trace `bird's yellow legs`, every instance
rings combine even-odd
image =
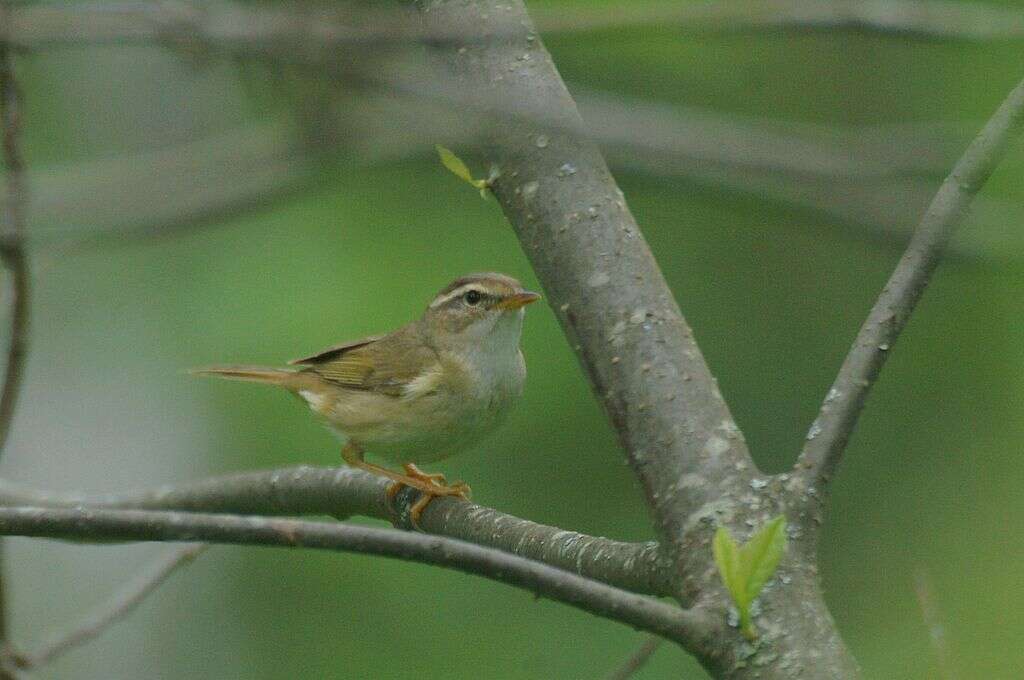
[[[349,441],[342,450],[342,458],[351,466],[390,479],[394,482],[387,488],[387,495],[390,500],[405,486],[417,489],[422,494],[410,508],[410,522],[417,527],[422,512],[433,499],[440,496],[455,496],[468,501],[471,487],[461,481],[448,485],[443,474],[437,473],[432,474],[421,471],[416,465],[409,463],[404,465],[404,474],[364,461],[362,448]]]

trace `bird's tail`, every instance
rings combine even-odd
[[[298,376],[297,372],[267,367],[240,365],[226,365],[224,366],[214,366],[192,369],[188,372],[193,375],[204,376],[277,385],[288,388],[293,386]]]

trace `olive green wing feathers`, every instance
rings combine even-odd
[[[415,333],[406,328],[386,336],[375,336],[357,341],[335,346],[317,354],[290,363],[308,366],[304,370],[314,373],[327,382],[350,389],[372,391],[397,397],[405,395],[407,386],[436,364],[438,360],[433,350],[419,342]]]
[[[372,335],[356,340],[332,346],[326,349],[311,355],[289,361],[287,365],[314,365],[324,363],[342,356],[346,353],[378,341],[385,337],[384,335]]]

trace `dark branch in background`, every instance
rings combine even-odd
[[[632,656],[621,666],[608,676],[608,680],[627,680],[635,675],[650,659],[660,646],[664,640],[663,638],[651,636],[644,640],[642,644]]]
[[[2,118],[3,154],[6,171],[4,232],[0,237],[0,256],[11,277],[10,296],[10,335],[3,388],[0,394],[0,454],[4,449],[10,433],[11,424],[19,395],[27,346],[29,311],[29,267],[24,247],[26,190],[24,178],[24,164],[20,149],[21,95],[15,76],[9,47],[0,44],[0,114]]]
[[[698,610],[688,610],[619,589],[544,564],[499,551],[448,538],[333,522],[325,523],[263,517],[139,510],[67,509],[39,507],[0,508],[0,535],[17,535],[93,541],[181,541],[319,549],[383,556],[448,568],[496,580],[675,641],[704,654],[704,660],[710,664],[715,660],[710,640],[720,633],[719,624]]]
[[[513,118],[523,125],[578,134],[596,142],[614,163],[658,177],[677,176],[714,188],[722,188],[825,213],[834,218],[860,227],[856,233],[894,244],[903,233],[910,233],[934,194],[934,178],[958,157],[962,142],[951,148],[952,141],[971,138],[945,126],[864,127],[850,129],[743,119],[690,108],[680,108],[583,91],[574,97],[586,120],[585,127],[501,91],[467,90],[449,75],[411,67],[403,72],[372,76],[382,89],[416,101],[407,108],[422,111],[424,103],[447,107],[448,116],[437,116],[438,122],[431,130],[422,118],[414,122],[420,135],[413,143],[397,134],[378,142],[368,157],[381,153],[386,158],[426,148],[423,140],[443,137],[453,146],[471,145],[486,134],[487,123]],[[995,243],[980,245],[981,239],[957,245],[957,254],[971,256],[1020,251],[1021,237],[1014,231],[1000,230]],[[1009,202],[990,199],[979,201],[975,222],[991,225],[1021,220],[1022,208]],[[459,111],[457,129],[450,124],[452,109]]]
[[[669,26],[683,29],[729,31],[775,29],[822,30],[850,29],[935,38],[967,40],[1011,39],[1024,36],[1024,14],[1014,8],[975,2],[966,3],[943,0],[887,0],[883,3],[866,0],[722,0],[698,3],[680,3],[673,0],[664,0],[650,5],[632,7],[624,1],[620,6],[587,8],[572,16],[554,9],[532,11],[542,31],[606,29],[628,26]]]
[[[9,436],[15,410],[20,393],[27,347],[29,316],[29,267],[23,241],[25,229],[24,208],[26,188],[24,182],[24,164],[20,149],[21,95],[14,71],[10,46],[0,42],[0,113],[3,141],[3,154],[6,171],[5,191],[4,232],[0,238],[0,256],[10,276],[10,334],[3,385],[0,395],[0,455],[4,452]],[[7,677],[6,661],[10,647],[5,584],[2,544],[0,544],[0,644],[5,664],[0,669],[0,677]]]
[[[314,49],[354,45],[382,44],[423,40],[464,40],[470,33],[463,27],[420,24],[403,11],[354,8],[326,10],[300,5],[288,8],[253,7],[229,2],[199,3],[183,2],[88,2],[60,6],[28,5],[13,8],[6,29],[0,28],[0,38],[25,47],[40,48],[95,43],[131,44],[165,38],[182,28],[194,34],[194,40],[249,45],[295,42],[297,35],[310,34],[315,40]],[[668,1],[637,6],[624,1],[615,6],[574,8],[571,12],[554,8],[536,10],[536,26],[543,32],[573,32],[634,27],[674,27],[679,29],[732,31],[789,28],[805,30],[853,29],[961,40],[1010,39],[1024,37],[1024,13],[1013,8],[979,3],[960,3],[943,0],[890,0],[883,4],[866,0],[728,0],[691,4]]]
[[[950,166],[962,146],[960,129],[945,127],[842,128],[741,119],[692,108],[681,108],[586,91],[576,99],[587,122],[586,133],[602,146],[611,163],[657,177],[681,177],[706,186],[742,192],[826,214],[855,226],[857,234],[893,244],[895,235],[910,231],[933,194],[933,180],[921,177]],[[157,238],[177,234],[273,204],[313,185],[318,178],[311,154],[291,125],[282,121],[252,125],[173,147],[119,157],[37,169],[26,174],[33,190],[25,210],[30,244],[48,249],[125,243],[128,238]],[[475,132],[464,125],[454,130],[450,115],[428,111],[426,95],[403,96],[401,106],[394,105],[394,95],[364,93],[349,96],[344,117],[323,122],[344,138],[343,145],[317,148],[319,153],[362,163],[382,162],[431,152],[436,139],[457,146],[472,142]],[[1014,257],[1021,240],[1014,231],[986,230],[1005,240],[985,248],[974,241],[956,244],[958,256]],[[979,196],[972,223],[1000,224],[1022,219],[1020,206]],[[449,106],[448,88],[439,83],[431,100],[435,106]],[[732,151],[734,139],[743,139],[743,154]],[[479,111],[484,104],[459,100],[460,104]],[[896,149],[897,156],[883,162],[885,149]],[[142,199],[157,193],[165,198],[157,202]],[[508,113],[520,113],[516,104],[508,104]]]
[[[385,502],[385,479],[349,468],[321,468],[300,466],[286,469],[242,473],[148,491],[100,495],[68,495],[31,490],[0,480],[0,506],[25,505],[69,508],[81,506],[110,509],[175,510],[192,512],[276,515],[323,515],[343,519],[358,515],[393,521],[397,517]],[[442,498],[433,501],[423,513],[419,525],[423,532],[451,537],[502,550],[634,592],[662,596],[670,594],[670,569],[655,543],[625,543],[542,525],[475,504]]]
[[[807,441],[794,470],[802,484],[793,490],[816,505],[824,501],[825,489],[841,459],[868,394],[900,333],[909,319],[941,257],[954,229],[962,219],[974,197],[987,180],[1006,152],[1010,141],[1018,133],[1024,118],[1024,80],[1015,87],[964,153],[938,191],[884,289],[870,312],[823,403],[819,414],[807,435]]]
[[[110,626],[129,614],[150,594],[166,581],[177,569],[192,562],[208,545],[187,545],[177,549],[126,584],[109,600],[87,616],[76,626],[67,632],[55,636],[35,652],[29,655],[19,655],[16,660],[19,667],[28,670],[37,670],[62,654],[97,637]]]
[[[284,122],[263,123],[181,146],[35,172],[28,176],[34,189],[25,214],[33,243],[112,243],[131,237],[172,234],[280,200],[317,180],[311,151],[373,162],[428,152],[439,138],[453,145],[470,143],[476,131],[463,125],[453,130],[452,117],[435,109],[456,103],[484,112],[497,105],[459,92],[450,82],[425,80],[420,73],[392,83],[381,79],[381,70],[362,63],[343,76],[377,88],[346,88],[344,114],[328,121],[332,114],[320,111],[318,124],[331,142],[310,147]],[[868,230],[868,236],[888,242],[914,224],[933,193],[931,175],[947,168],[961,147],[959,126],[919,126],[842,128],[754,120],[583,91],[575,94],[588,125],[585,133],[601,144],[612,163],[658,176],[679,176],[715,188],[724,188],[815,210]],[[222,57],[275,68],[295,62],[324,76],[346,58],[331,52],[330,31],[315,23],[316,14],[282,20],[280,12],[212,3],[201,11],[188,4],[116,4],[26,7],[17,10],[28,25],[55,28],[82,17],[82,30],[105,30],[128,23],[141,44],[165,44],[183,56]],[[997,225],[1020,218],[1020,207],[988,199],[974,221]],[[1001,241],[981,251],[987,255],[1020,251],[1015,232],[987,230]],[[652,19],[680,8],[669,4],[659,8],[630,8],[624,19],[653,11]],[[498,109],[523,117],[545,113],[523,110],[521,101],[502,101]],[[958,245],[958,253],[978,255],[978,237]],[[398,107],[393,100],[396,87],[417,100]],[[403,28],[412,36],[425,32],[402,13]],[[167,199],[159,202],[138,200],[157,191]],[[384,32],[364,19],[367,35]],[[241,25],[230,25],[235,12],[246,19]],[[451,28],[442,31],[451,40]]]
[[[120,243],[125,235],[158,237],[187,228],[210,224],[287,197],[314,181],[313,151],[302,147],[292,126],[283,121],[263,122],[195,140],[186,144],[117,157],[35,170],[27,174],[34,190],[25,207],[30,242],[37,246],[56,243],[65,246]]]
[[[408,108],[419,112],[425,104],[448,107],[449,116],[441,116],[431,133],[422,119],[415,122],[422,134],[413,142],[398,134],[380,143],[373,152],[394,155],[425,147],[422,141],[442,136],[454,146],[473,144],[486,133],[487,125],[515,119],[522,125],[585,136],[623,166],[658,176],[680,176],[704,185],[736,191],[826,213],[845,222],[866,226],[872,235],[893,241],[894,233],[909,232],[934,193],[933,177],[955,160],[962,145],[951,151],[949,138],[960,136],[947,129],[941,134],[923,127],[832,129],[812,125],[749,120],[688,108],[682,108],[585,92],[575,98],[586,120],[586,126],[504,92],[464,88],[450,75],[410,65],[401,71],[367,76],[384,90],[414,101]],[[1021,207],[989,199],[978,221],[999,224],[1021,218]],[[452,109],[459,112],[457,129],[450,124]],[[977,247],[960,246],[961,251],[977,255]],[[1013,235],[1013,252],[1021,238]]]

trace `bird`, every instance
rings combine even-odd
[[[539,294],[525,289],[519,281],[502,273],[488,272],[461,276],[439,291],[419,318],[393,332],[335,345],[314,354],[287,362],[290,368],[237,365],[218,365],[193,369],[192,374],[275,385],[295,394],[342,440],[341,456],[348,465],[390,479],[387,494],[390,499],[405,486],[422,492],[410,509],[410,520],[415,528],[425,507],[436,497],[451,496],[469,500],[470,487],[463,482],[448,484],[443,474],[423,472],[417,465],[436,462],[472,446],[498,427],[522,393],[527,370],[520,345],[526,306],[542,298]],[[365,461],[366,452],[402,466],[402,472]]]

